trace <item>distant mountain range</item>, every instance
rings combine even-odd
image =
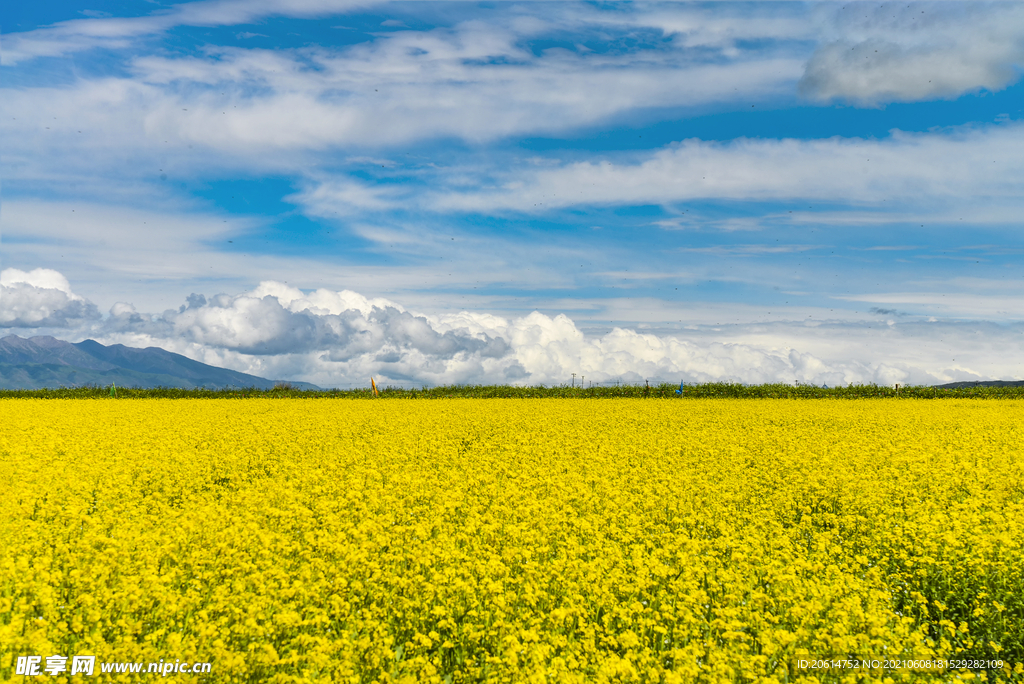
[[[270,389],[281,382],[201,363],[156,347],[142,349],[117,345],[105,346],[93,340],[71,343],[48,336],[38,336],[27,339],[12,335],[0,339],[0,389],[32,389],[112,385],[146,388],[160,387],[222,389],[232,387]],[[288,382],[293,388],[317,390],[321,388],[308,383]]]
[[[959,389],[975,387],[1013,387],[1024,386],[1024,381],[962,381],[935,386],[937,389]]]

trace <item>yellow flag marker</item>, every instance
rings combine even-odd
[[[372,377],[371,378],[371,385],[373,392],[374,396],[377,397],[379,396],[378,393],[375,383]]]

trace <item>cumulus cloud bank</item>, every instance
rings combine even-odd
[[[4,270],[0,316],[6,328],[64,328],[63,337],[91,337],[105,343],[162,347],[206,363],[260,375],[307,381],[326,387],[362,385],[371,374],[385,384],[424,385],[463,383],[559,384],[575,373],[595,383],[658,381],[798,382],[820,384],[917,382],[926,383],[982,377],[966,363],[947,365],[918,343],[912,361],[895,353],[892,338],[882,358],[857,360],[846,350],[830,356],[787,345],[783,335],[740,338],[653,334],[617,327],[602,335],[587,335],[565,314],[551,316],[536,312],[515,319],[471,311],[441,315],[420,315],[391,300],[365,297],[355,292],[323,289],[307,292],[270,280],[243,294],[192,295],[178,308],[155,314],[140,313],[126,301],[113,305],[108,316],[98,321],[94,306],[71,292],[66,279],[58,272],[40,269],[28,273]],[[827,350],[825,327],[806,335],[807,345]],[[832,338],[849,337],[850,329],[835,328]]]
[[[0,273],[0,328],[39,328],[48,327],[65,328],[75,324],[99,318],[99,312],[95,306],[73,292],[69,282],[61,273],[48,269],[36,269],[26,272],[15,269],[7,269]]]

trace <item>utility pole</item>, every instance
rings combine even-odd
[[[573,379],[572,383],[573,389],[574,387],[574,380],[576,375],[577,374],[573,373],[571,374]]]

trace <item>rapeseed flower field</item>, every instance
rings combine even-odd
[[[759,682],[1024,680],[1024,469],[1021,401],[815,400],[446,400],[411,402],[331,400],[6,400],[0,403],[0,679],[17,679],[15,661],[26,654],[88,654],[116,661],[209,661],[211,674],[171,676],[178,682]],[[1003,664],[959,670],[920,668],[922,662],[964,657]],[[800,663],[874,658],[890,665],[863,669],[815,669]],[[64,675],[46,681],[119,680],[117,675]]]

